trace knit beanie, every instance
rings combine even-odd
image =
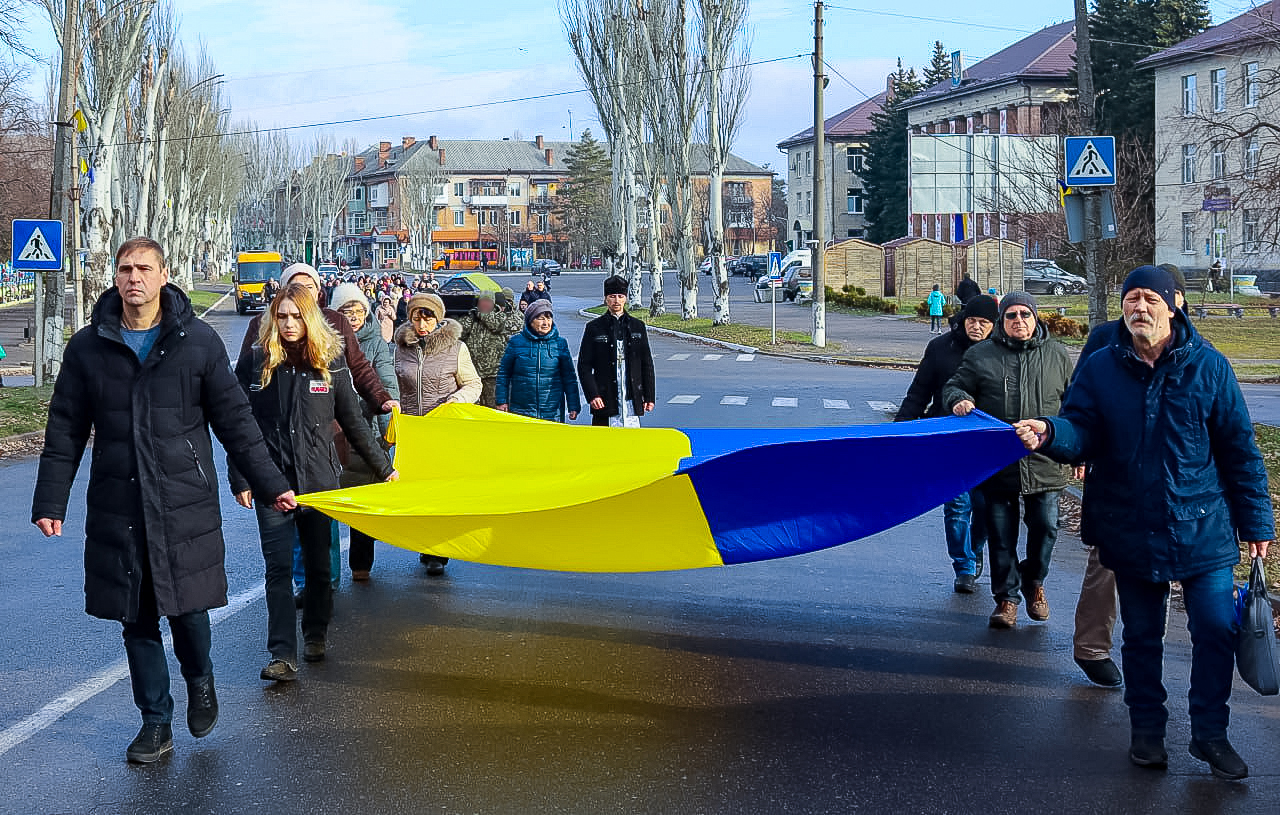
[[[1161,269],[1169,273],[1174,282],[1175,290],[1185,295],[1187,291],[1187,287],[1184,275],[1176,265],[1168,263],[1160,264],[1155,268]]]
[[[323,288],[320,276],[316,269],[309,264],[298,262],[291,265],[284,269],[280,278],[280,285],[282,289],[288,285],[292,278],[299,274],[305,274],[313,279],[318,290]]]
[[[538,299],[529,304],[524,314],[524,318],[526,326],[531,325],[532,320],[537,316],[541,314],[547,314],[554,317],[552,305],[549,301],[542,299]]]
[[[619,294],[623,295],[627,294],[628,286],[628,281],[623,277],[618,275],[614,275],[604,280],[604,292],[605,296]]]
[[[1038,310],[1036,300],[1029,293],[1022,291],[1014,291],[1006,294],[1001,300],[999,306],[999,314],[1003,316],[1009,308],[1016,305],[1027,306],[1038,319]]]
[[[443,301],[438,295],[428,292],[421,292],[413,295],[409,300],[405,310],[411,319],[416,309],[423,309],[433,314],[439,322],[445,319],[445,307]]]
[[[999,321],[1000,312],[994,299],[988,296],[977,295],[973,297],[964,305],[961,315],[961,319],[978,318],[984,319],[994,324]]]
[[[355,283],[343,283],[335,287],[330,301],[333,308],[340,310],[342,306],[354,302],[363,306],[367,312],[371,309],[366,297]]]
[[[1171,311],[1177,311],[1176,301],[1174,295],[1176,287],[1173,276],[1166,270],[1150,265],[1144,265],[1136,268],[1128,274],[1124,282],[1121,295],[1122,299],[1132,290],[1141,288],[1153,291],[1165,301]]]

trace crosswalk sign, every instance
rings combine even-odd
[[[1067,187],[1112,186],[1116,184],[1115,139],[1111,136],[1089,136],[1087,137],[1066,137],[1064,145],[1065,181]]]
[[[768,275],[773,280],[780,280],[782,276],[781,262],[783,253],[776,251],[769,252]]]
[[[15,219],[12,223],[12,250],[11,265],[15,270],[32,271],[51,271],[61,269],[63,264],[63,223],[58,220],[47,220]]]

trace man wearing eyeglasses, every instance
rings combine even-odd
[[[1017,625],[1019,605],[1026,594],[1028,616],[1035,621],[1047,621],[1050,611],[1043,585],[1046,578],[1058,530],[1060,492],[1066,484],[1068,468],[1036,453],[991,475],[979,488],[985,502],[992,592],[997,606],[988,621],[991,628],[1010,629]],[[1000,301],[999,318],[989,342],[979,343],[967,351],[957,371],[944,388],[943,399],[954,415],[964,416],[977,409],[1008,423],[1057,413],[1070,380],[1073,365],[1065,347],[1050,337],[1046,327],[1039,321],[1035,298],[1024,292],[1010,292]],[[1024,521],[1027,531],[1026,557],[1019,562],[1017,550],[1020,502],[1025,505]]]

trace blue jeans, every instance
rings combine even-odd
[[[267,648],[273,658],[297,663],[297,620],[291,580],[292,549],[295,538],[300,538],[306,576],[312,585],[326,586],[330,579],[330,540],[332,524],[330,519],[315,510],[304,508],[285,514],[276,512],[263,502],[257,502],[256,511],[264,558],[268,628]],[[304,641],[324,640],[332,611],[332,593],[328,591],[309,591],[304,594],[302,625]]]
[[[1229,721],[1229,704],[1235,661],[1235,641],[1233,582],[1232,567],[1225,567],[1181,581],[1192,644],[1192,663],[1188,699],[1192,738],[1201,741],[1225,738]],[[1167,721],[1167,693],[1162,681],[1163,644],[1166,627],[1169,584],[1150,582],[1116,573],[1123,630],[1122,656],[1125,681],[1124,702],[1128,705],[1132,732],[1163,737]]]
[[[331,578],[331,586],[336,590],[340,584],[341,568],[341,562],[340,539],[338,523],[331,520],[330,544]],[[293,567],[292,574],[295,590],[302,590],[306,584],[306,577],[301,545],[299,538],[295,535],[293,550]]]
[[[956,575],[977,574],[977,567],[983,556],[987,541],[987,534],[985,518],[985,505],[980,492],[975,490],[960,494],[943,505],[945,534],[948,552],[951,558]]]
[[[144,574],[138,615],[136,621],[123,623],[123,636],[135,705],[139,708],[144,724],[171,724],[174,704],[170,691],[170,678],[166,654],[163,646],[152,580],[148,569]],[[212,675],[210,619],[207,610],[169,617],[174,652],[179,662],[182,674],[189,684],[199,679]]]
[[[988,545],[991,569],[992,593],[997,603],[1007,600],[1020,603],[1022,584],[1041,584],[1047,575],[1058,530],[1060,490],[1022,495],[1025,506],[1024,522],[1027,530],[1026,558],[1019,562],[1017,553],[1019,512],[1019,493],[983,490],[983,498],[986,502]]]

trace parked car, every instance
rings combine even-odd
[[[791,301],[812,297],[813,287],[812,266],[793,265],[785,271],[782,282],[782,291],[784,299]]]
[[[753,279],[768,272],[768,255],[757,254],[744,256],[737,259],[730,268],[730,274],[739,274]]]
[[[771,294],[771,289],[777,290],[781,288],[783,283],[782,279],[774,280],[767,274],[759,276],[754,285],[753,292],[754,299],[756,303],[763,303],[772,301],[775,295]],[[779,295],[778,299],[782,299]]]
[[[537,259],[531,264],[530,269],[532,274],[540,274],[545,277],[551,275],[559,275],[562,269],[562,265],[553,259]]]
[[[1024,288],[1027,292],[1035,294],[1049,294],[1055,296],[1085,293],[1088,287],[1086,279],[1066,271],[1050,260],[1031,259],[1024,262]]]
[[[465,272],[453,276],[441,285],[438,292],[446,308],[446,316],[455,318],[466,314],[477,305],[479,292],[483,290],[498,292],[502,287],[482,272]]]

